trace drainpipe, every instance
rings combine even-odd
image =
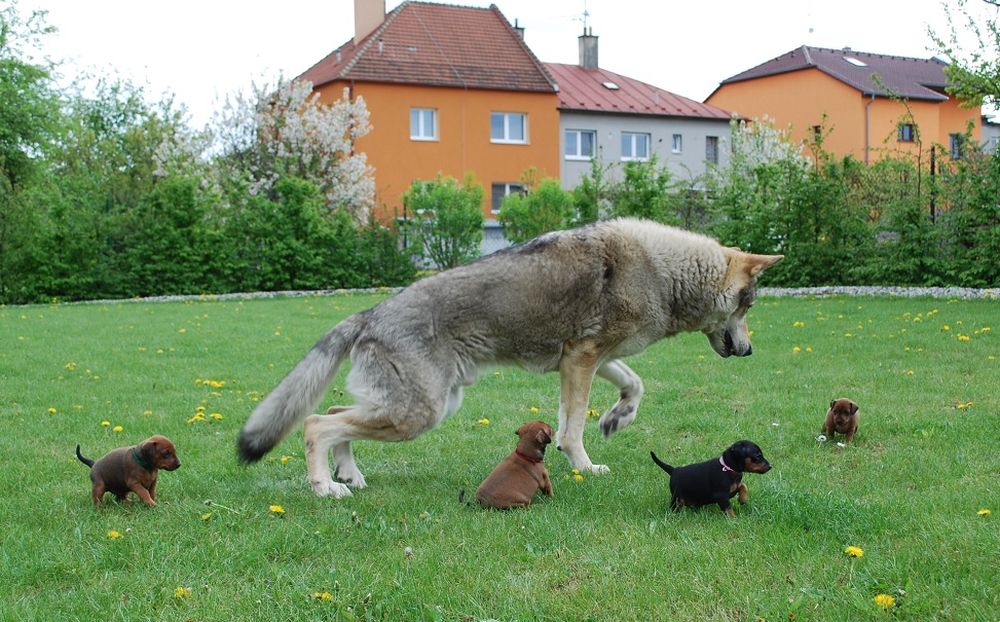
[[[869,165],[870,137],[870,107],[875,99],[875,94],[871,93],[871,98],[865,107],[865,163]]]

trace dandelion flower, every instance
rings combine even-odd
[[[863,557],[864,553],[863,549],[861,547],[853,546],[849,546],[844,549],[845,554],[849,555],[849,556],[858,558]]]
[[[983,508],[977,512],[977,515],[985,517],[991,515],[991,510],[987,508]]]
[[[575,481],[584,481],[584,479],[585,479],[583,475],[579,473],[577,473],[573,476]]]
[[[272,514],[280,515],[285,513],[285,509],[281,505],[275,504],[269,505],[269,510]]]
[[[794,346],[792,350],[793,353],[800,353],[801,351],[801,347],[797,346]]]
[[[529,408],[529,412],[532,414],[536,414],[539,413],[539,408],[535,406],[533,406]]]
[[[112,428],[113,432],[119,433],[123,431],[123,426],[119,425],[117,425]]]
[[[112,529],[107,532],[107,537],[110,539],[117,539],[121,537],[122,537],[122,535],[119,531],[115,530]]]
[[[192,591],[191,588],[183,587],[177,587],[174,591],[174,598],[179,599],[191,596]]]
[[[585,415],[589,418],[595,417],[599,417],[600,413],[595,409],[588,409]]]
[[[200,517],[202,521],[206,521],[210,520],[212,516],[212,512],[208,512],[201,514],[201,516]]]
[[[895,606],[895,598],[888,594],[879,594],[874,597],[874,601],[877,606],[883,609],[889,609]]]
[[[957,338],[958,338],[958,340],[963,342],[967,342],[971,341],[971,337],[967,335],[963,334],[959,334]]]
[[[224,418],[222,414],[215,412],[214,412],[210,414],[211,419],[215,420],[216,421],[220,421]]]
[[[47,411],[50,414],[55,414],[57,413],[57,409],[53,407],[49,407]]]
[[[110,427],[111,423],[107,420],[102,420],[100,423],[101,427]]]
[[[484,417],[479,420],[478,421],[479,424],[484,426],[488,426],[490,422],[488,418]]]
[[[322,592],[315,592],[310,595],[310,597],[316,600],[323,601],[328,601],[332,600],[332,594],[326,590]]]
[[[805,327],[805,323],[801,321],[796,321],[793,323],[793,327],[797,328],[801,328]]]
[[[148,417],[153,415],[153,412],[150,410],[144,410],[143,415]]]
[[[947,332],[951,330],[951,329],[950,325],[946,324],[942,326],[942,331]]]
[[[293,456],[284,455],[280,457],[279,461],[282,465],[286,465],[287,463],[293,459]]]

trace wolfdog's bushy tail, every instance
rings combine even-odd
[[[335,375],[343,359],[350,351],[365,323],[362,315],[355,315],[338,324],[323,337],[282,381],[253,411],[241,431],[238,441],[238,457],[244,463],[255,462],[272,449],[302,418],[311,413],[322,398],[328,385]]]

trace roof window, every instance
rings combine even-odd
[[[854,57],[848,56],[843,56],[844,60],[849,63],[855,66],[860,67],[866,67],[868,64]]]
[[[604,87],[610,90],[619,90],[620,87],[615,83],[611,81],[606,81],[602,83]]]

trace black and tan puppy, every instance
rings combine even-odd
[[[651,451],[651,458],[656,464],[670,475],[671,507],[675,511],[685,507],[697,507],[714,503],[730,517],[735,516],[729,500],[738,494],[740,504],[746,504],[748,497],[747,487],[742,481],[743,472],[766,473],[771,467],[757,444],[747,440],[741,440],[727,448],[720,457],[703,462],[678,467],[674,467],[663,462]]]
[[[543,461],[546,446],[551,443],[554,432],[549,425],[541,421],[532,421],[522,425],[516,432],[520,439],[515,450],[497,465],[481,484],[476,493],[477,501],[484,507],[503,509],[529,506],[536,492],[540,489],[548,496],[553,496],[553,490],[549,475]]]
[[[133,492],[149,507],[155,507],[156,489],[159,469],[171,471],[180,467],[174,444],[164,436],[154,435],[136,446],[119,448],[112,450],[96,462],[85,457],[80,452],[80,445],[76,446],[76,455],[79,460],[91,468],[92,496],[95,506],[100,506],[105,492],[112,492],[119,501],[126,501],[129,490]]]
[[[823,426],[823,432],[832,441],[835,433],[842,433],[846,438],[846,442],[851,442],[856,434],[860,421],[859,406],[848,398],[840,398],[831,401]]]

